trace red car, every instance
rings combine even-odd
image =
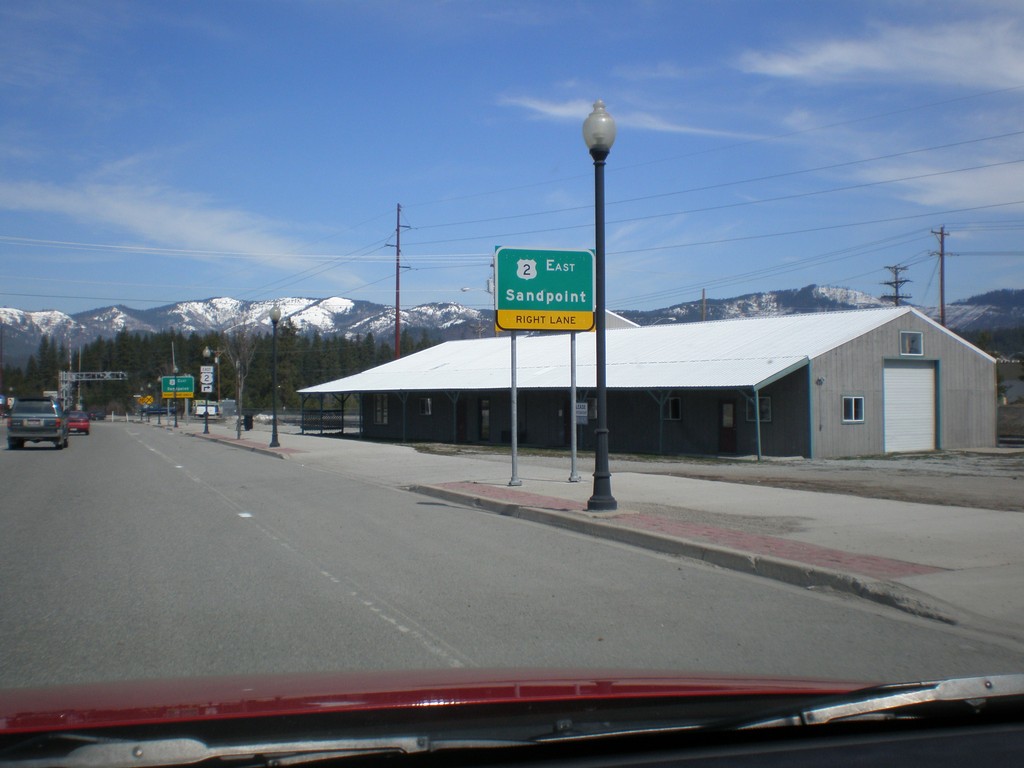
[[[90,419],[88,413],[81,411],[70,411],[68,414],[68,420],[69,432],[89,434],[90,430]]]

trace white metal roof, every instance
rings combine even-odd
[[[926,316],[910,307],[900,307],[813,314],[772,316],[610,330],[606,332],[607,386],[614,389],[683,388],[757,388],[805,365],[811,359],[910,312],[932,323]],[[299,390],[302,394],[401,391],[456,391],[508,389],[511,385],[510,336],[448,342],[348,377]],[[552,334],[517,338],[517,387],[525,389],[569,388],[570,384],[570,334]],[[577,334],[577,387],[595,388],[595,333]]]

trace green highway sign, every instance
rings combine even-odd
[[[495,297],[496,325],[501,330],[588,331],[594,329],[595,315],[594,287],[595,283],[594,254],[589,250],[542,250],[499,247],[495,252]]]
[[[162,390],[162,397],[165,399],[192,399],[194,396],[194,377],[191,375],[178,375],[174,376],[164,376],[161,378]]]

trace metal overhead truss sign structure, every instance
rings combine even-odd
[[[66,371],[61,370],[59,374],[60,392],[61,403],[67,408],[73,401],[73,385],[78,382],[127,380],[127,374],[123,372],[103,371],[98,372]]]
[[[594,294],[595,282],[594,253],[589,250],[542,250],[499,247],[495,252],[495,297],[496,325],[500,330],[563,331],[593,331],[595,320],[595,305]]]

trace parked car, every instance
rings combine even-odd
[[[68,447],[68,420],[67,415],[58,402],[48,397],[18,397],[11,410],[8,423],[7,441],[9,450],[24,448],[25,442],[52,442],[57,449]]]
[[[68,432],[83,433],[87,435],[90,433],[90,415],[83,411],[70,411],[68,414]]]
[[[141,410],[141,415],[155,415],[159,414],[168,416],[173,415],[173,405],[169,403],[165,404],[155,404],[144,406]]]

